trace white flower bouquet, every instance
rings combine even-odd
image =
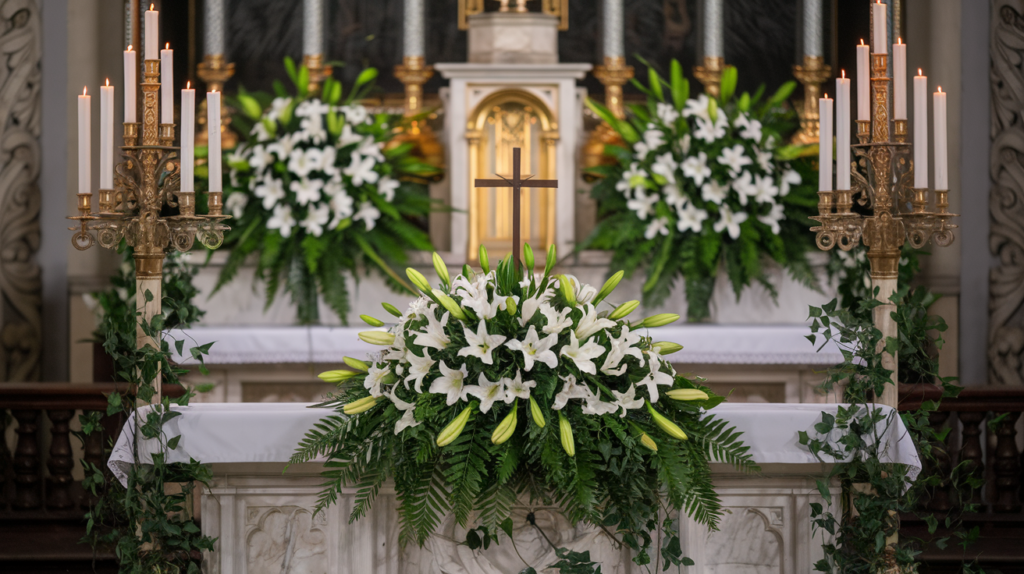
[[[289,96],[279,82],[275,84],[275,95],[239,91],[234,103],[239,112],[233,124],[249,131],[249,140],[226,156],[231,182],[225,194],[225,210],[237,220],[224,242],[232,251],[219,279],[218,288],[230,280],[248,255],[258,253],[257,275],[268,284],[267,304],[282,290],[291,293],[301,324],[318,322],[318,294],[344,322],[349,309],[345,273],[354,274],[359,265],[381,268],[394,288],[405,282],[391,270],[389,263],[405,263],[407,250],[432,250],[422,222],[432,206],[424,186],[402,179],[408,176],[421,176],[435,170],[409,156],[410,145],[388,146],[401,116],[371,113],[357,102],[367,94],[377,70],[365,69],[344,99],[342,83],[327,77],[319,96],[307,94],[308,71],[286,58],[285,64],[298,92]]]
[[[781,145],[786,135],[796,127],[793,113],[781,107],[795,85],[791,81],[762,103],[762,92],[735,97],[736,71],[731,66],[723,73],[720,98],[689,97],[689,86],[677,61],[672,61],[669,83],[651,69],[648,88],[638,84],[649,95],[646,105],[631,105],[629,118],[621,121],[595,101],[587,104],[615,129],[628,147],[607,146],[614,163],[590,170],[604,179],[595,185],[591,195],[598,200],[602,220],[582,247],[614,250],[612,268],[623,268],[628,274],[645,267],[644,304],[657,305],[671,292],[680,276],[685,280],[689,320],[702,320],[708,316],[708,304],[719,267],[723,264],[737,297],[754,280],[775,293],[762,268],[762,260],[770,259],[787,268],[796,279],[812,286],[817,284],[804,254],[814,245],[807,230],[817,202],[812,166],[799,156],[808,150]]]
[[[648,329],[678,320],[678,315],[664,314],[630,322],[627,318],[640,303],[634,300],[613,306],[608,300],[623,273],[615,274],[600,290],[566,275],[551,276],[556,254],[551,247],[543,274],[524,273],[507,258],[494,270],[474,272],[465,266],[462,274],[451,279],[443,262],[433,255],[441,286],[433,289],[416,270],[408,270],[409,278],[422,294],[404,313],[385,303],[396,322],[390,326],[364,314],[363,320],[379,329],[360,333],[360,338],[385,349],[367,361],[345,359],[350,368],[321,374],[322,379],[339,383],[339,392],[321,405],[337,410],[306,436],[292,460],[299,462],[327,455],[326,485],[318,506],[331,505],[343,487],[358,488],[352,519],[363,517],[383,481],[392,477],[398,494],[402,541],[424,543],[449,511],[464,526],[473,517],[490,532],[512,532],[511,505],[533,501],[560,506],[570,520],[602,525],[621,534],[622,542],[634,549],[642,565],[658,526],[662,498],[705,524],[715,526],[722,513],[710,479],[710,460],[726,461],[746,470],[755,467],[737,433],[706,412],[724,400],[695,382],[678,375],[664,356],[681,348],[672,342],[654,342]],[[668,522],[662,548],[676,548],[665,557],[679,564],[678,523]],[[533,253],[525,246],[524,268],[533,271]]]

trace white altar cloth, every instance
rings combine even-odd
[[[340,364],[345,356],[362,357],[381,348],[358,340],[357,333],[371,328],[365,326],[341,327],[315,326],[270,327],[244,326],[234,327],[219,326],[190,328],[187,332],[171,331],[168,336],[186,341],[184,356],[175,355],[174,360],[184,364],[195,364],[188,351],[189,347],[214,342],[205,363],[212,365],[240,364],[323,363]],[[683,324],[650,329],[650,333],[656,340],[673,342],[683,345],[683,350],[671,356],[672,362],[682,364],[834,365],[842,362],[843,358],[838,348],[830,343],[820,351],[805,338],[809,333],[808,326],[799,324],[785,325],[727,325]]]
[[[165,440],[181,435],[176,449],[170,452],[166,462],[187,462],[191,459],[208,464],[224,463],[287,462],[304,434],[318,421],[334,411],[299,403],[213,403],[171,408],[183,414],[165,424]],[[817,435],[813,425],[821,421],[821,412],[836,414],[840,404],[787,404],[725,403],[709,412],[727,421],[743,434],[741,438],[758,464],[803,464],[819,462],[806,448],[798,444],[798,431],[804,431],[813,436]],[[910,478],[915,480],[922,467],[917,451],[901,419],[895,416],[895,424],[879,430],[885,447],[881,461],[907,465]],[[108,465],[122,483],[126,483],[126,472],[134,459],[130,440],[134,432],[134,417],[126,423],[113,449]],[[157,447],[155,440],[144,440],[139,443],[139,459],[146,464]],[[888,413],[891,407],[880,407]]]

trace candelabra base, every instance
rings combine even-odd
[[[322,54],[307,54],[303,56],[302,65],[306,67],[309,71],[308,93],[313,94],[319,94],[321,88],[325,80],[332,75],[333,70],[331,66],[327,65]]]
[[[717,99],[720,95],[720,89],[722,73],[725,68],[725,62],[723,57],[711,57],[705,56],[703,59],[703,65],[694,66],[694,75],[703,86],[706,94]]]

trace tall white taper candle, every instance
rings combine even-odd
[[[857,119],[861,121],[870,121],[870,89],[869,48],[861,39],[861,44],[856,47],[857,65],[857,82],[858,112]]]
[[[78,167],[79,179],[78,194],[91,194],[91,96],[87,95],[86,90],[83,88],[83,94],[78,97]]]
[[[928,127],[927,104],[927,77],[919,70],[919,74],[914,77],[914,94],[915,106],[914,129],[914,188],[928,188]]]
[[[703,7],[703,57],[724,57],[723,24],[723,0],[704,0]]]
[[[221,94],[217,92],[207,92],[207,108],[208,116],[207,120],[208,142],[209,192],[219,192],[223,190],[222,183],[221,131]]]
[[[136,123],[136,99],[137,85],[136,81],[137,65],[136,52],[132,50],[132,46],[128,46],[128,50],[124,51],[124,123]]]
[[[850,190],[851,176],[850,147],[851,143],[850,90],[851,79],[845,77],[845,70],[842,77],[836,79],[836,87],[837,91],[836,104],[836,190]]]
[[[424,5],[424,0],[405,0],[404,5],[404,23],[403,56],[408,57],[423,57],[425,54],[425,41],[424,28],[425,24]]]
[[[204,30],[205,34],[204,47],[204,54],[209,55],[221,55],[225,54],[224,19],[224,4],[225,0],[204,0],[205,12]]]
[[[604,0],[603,5],[603,56],[606,58],[616,58],[624,56],[624,45],[623,34],[624,30],[623,15],[623,0]]]
[[[872,5],[873,25],[873,35],[872,52],[876,54],[886,54],[888,50],[887,15],[887,10],[888,6],[879,1]]]
[[[145,60],[152,60],[158,59],[159,22],[159,12],[154,10],[151,4],[151,9],[145,12]]]
[[[161,50],[160,54],[161,60],[161,123],[166,124],[170,124],[174,123],[173,117],[174,113],[173,94],[173,50],[169,49],[169,42],[166,49]]]
[[[100,176],[99,188],[107,190],[113,189],[113,161],[114,142],[113,138],[114,122],[114,87],[109,85],[109,78],[105,85],[100,88],[101,101],[100,116],[101,125]]]
[[[832,191],[832,187],[833,135],[833,100],[826,95],[819,102],[819,119],[820,125],[819,148],[819,191]]]
[[[823,23],[822,8],[823,0],[803,0],[803,56],[823,57]]]
[[[320,55],[324,53],[323,36],[323,4],[322,0],[304,0],[303,9],[303,55]]]
[[[194,153],[195,131],[195,90],[190,88],[190,83],[181,92],[181,179],[180,187],[182,192],[194,192]]]
[[[897,43],[892,45],[893,51],[893,71],[894,119],[899,120],[904,120],[908,119],[907,108],[907,93],[906,46],[900,38]]]
[[[936,190],[949,190],[948,173],[947,140],[946,93],[939,88],[933,95],[933,105],[934,141],[935,180],[934,184]]]

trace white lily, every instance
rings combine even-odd
[[[709,107],[710,101],[706,94],[702,94],[696,99],[690,99],[686,101],[683,113],[684,117],[696,116],[706,120],[710,120],[710,116]]]
[[[599,317],[595,307],[587,303],[584,308],[584,313],[579,322],[574,332],[577,338],[582,342],[591,336],[601,331],[615,326],[615,322],[605,318]]]
[[[296,148],[290,153],[288,164],[288,171],[302,178],[306,177],[315,169],[319,168],[323,154],[319,148],[311,148],[307,150]]]
[[[642,188],[635,189],[635,197],[627,201],[627,208],[635,212],[638,218],[642,220],[646,220],[648,216],[654,211],[654,207],[657,203],[659,199],[658,194],[653,194],[647,195]]]
[[[643,364],[643,355],[639,348],[633,346],[641,341],[642,337],[638,332],[630,330],[628,326],[623,326],[619,336],[609,338],[610,348],[601,368],[601,372],[609,375],[618,376],[624,374],[627,365],[621,363],[627,356],[632,356]]]
[[[719,221],[714,224],[713,228],[716,233],[720,233],[724,230],[728,230],[729,237],[734,240],[738,239],[740,232],[740,225],[748,219],[748,214],[744,212],[733,213],[727,205],[723,205],[721,208]]]
[[[767,151],[756,150],[756,160],[761,169],[769,173],[772,173],[774,169],[773,161],[773,155],[771,152]]]
[[[522,352],[524,359],[524,370],[528,372],[532,370],[535,361],[543,363],[553,370],[557,367],[557,357],[551,349],[557,342],[557,335],[550,335],[541,339],[538,335],[535,326],[531,325],[526,336],[523,340],[511,339],[505,344],[508,348],[514,351]]]
[[[629,389],[624,394],[613,390],[612,393],[616,399],[613,404],[616,409],[622,408],[620,418],[625,417],[628,410],[638,409],[644,407],[644,401],[642,398],[638,399],[635,396],[636,392],[635,385],[630,385]]]
[[[335,147],[331,146],[326,146],[321,149],[321,161],[318,169],[329,176],[333,176],[339,173],[339,171],[336,165],[337,155],[337,151]]]
[[[732,181],[731,186],[737,192],[739,199],[741,205],[746,206],[749,198],[757,195],[757,188],[753,181],[753,175],[748,171],[744,171],[740,176]]]
[[[588,341],[581,347],[580,342],[575,333],[571,331],[569,344],[563,346],[560,351],[560,355],[571,359],[578,369],[582,372],[590,374],[596,374],[596,367],[592,359],[598,358],[605,352],[605,348],[593,341]]]
[[[650,240],[659,235],[667,236],[669,232],[669,219],[663,216],[663,217],[654,218],[648,225],[644,234],[645,239]]]
[[[484,364],[493,365],[493,351],[502,345],[505,341],[507,337],[503,335],[493,335],[488,333],[485,320],[481,320],[478,325],[477,331],[474,332],[466,326],[464,326],[464,335],[468,344],[458,351],[458,355],[479,358]]]
[[[374,364],[368,369],[368,373],[364,380],[364,387],[372,396],[377,397],[383,396],[383,391],[380,387],[391,372],[387,367],[379,368]]]
[[[680,115],[673,105],[662,102],[658,102],[656,108],[656,115],[666,124],[674,124]]]
[[[679,165],[673,157],[671,152],[667,152],[657,156],[651,170],[654,173],[662,176],[670,183],[675,183],[675,172]]]
[[[613,403],[603,401],[596,395],[588,389],[588,395],[585,399],[585,402],[581,409],[583,414],[594,416],[601,416],[614,413],[619,408]]]
[[[257,144],[251,148],[251,155],[248,160],[249,165],[254,171],[258,173],[274,164],[275,160],[274,155],[268,152],[265,146]]]
[[[467,394],[477,397],[480,401],[480,412],[487,413],[495,402],[504,402],[506,398],[505,386],[504,379],[494,382],[488,380],[484,373],[480,373],[477,385],[468,386],[466,390]]]
[[[658,402],[659,396],[658,386],[671,386],[673,383],[673,378],[671,375],[652,369],[646,377],[637,383],[637,385],[646,386],[651,402],[654,403]]]
[[[414,342],[417,345],[442,350],[450,343],[450,339],[443,328],[447,325],[450,313],[446,311],[442,316],[440,321],[436,318],[434,313],[427,313],[426,315],[428,322],[425,333],[417,333]]]
[[[528,399],[530,398],[531,389],[535,387],[537,383],[533,380],[523,381],[521,372],[517,370],[515,377],[511,379],[507,378],[502,379],[505,385],[505,402],[509,403],[513,402],[515,398]]]
[[[779,196],[784,197],[790,192],[791,185],[799,185],[803,182],[799,172],[788,168],[783,174],[781,179]]]
[[[708,143],[713,143],[717,140],[725,137],[728,123],[724,113],[719,113],[717,120],[713,122],[709,119],[698,118],[696,121],[696,128],[693,133],[693,137],[704,141]]]
[[[374,159],[378,163],[384,162],[384,157],[381,151],[381,144],[377,142],[373,136],[369,135],[362,139],[359,146],[354,153],[364,157],[369,157]]]
[[[762,135],[762,126],[761,122],[755,119],[749,119],[744,115],[742,115],[737,118],[736,125],[742,128],[740,135],[743,138],[757,142],[761,141]]]
[[[718,181],[711,179],[701,187],[701,196],[704,201],[709,201],[719,205],[725,200],[730,189],[729,184],[721,185]]]
[[[744,165],[751,165],[752,161],[745,153],[744,147],[739,143],[731,147],[726,147],[721,150],[721,154],[718,158],[719,163],[728,167],[733,172],[739,173]]]
[[[249,197],[246,193],[238,192],[228,194],[225,203],[224,208],[233,215],[234,218],[240,218],[244,212],[244,210],[248,203]]]
[[[467,367],[464,364],[457,369],[453,369],[447,366],[445,362],[441,361],[438,366],[442,375],[434,380],[429,388],[429,393],[440,394],[446,394],[446,404],[449,406],[454,405],[458,400],[467,401],[467,387],[465,384],[465,380],[469,375]]]
[[[338,149],[352,144],[359,143],[363,140],[363,136],[353,131],[350,123],[346,123],[343,127],[338,140],[335,145]]]
[[[695,156],[689,156],[681,165],[684,176],[691,178],[697,186],[701,186],[705,180],[711,177],[712,173],[711,169],[707,164],[707,154],[702,151]]]
[[[578,384],[575,375],[569,374],[561,378],[563,382],[562,388],[556,395],[552,404],[552,409],[557,411],[565,407],[569,399],[584,399],[592,395],[589,388],[584,384]]]
[[[386,176],[378,180],[378,192],[383,196],[386,201],[390,202],[394,201],[395,193],[401,182]]]
[[[755,193],[753,197],[758,203],[774,203],[775,198],[778,194],[779,190],[771,176],[760,176],[756,176],[754,185]]]
[[[330,209],[328,205],[324,204],[318,204],[315,208],[311,207],[307,212],[306,216],[301,223],[306,232],[316,237],[320,237],[323,233],[324,226],[327,224],[330,218]]]
[[[675,207],[684,205],[688,200],[687,196],[682,191],[675,183],[665,184],[663,191],[666,203],[670,206]]]
[[[343,220],[352,216],[354,211],[353,208],[354,202],[351,196],[346,193],[338,193],[331,198],[329,204],[334,214],[334,218],[330,226],[334,228]]]
[[[407,402],[397,397],[396,390],[398,386],[396,385],[392,390],[389,396],[391,401],[399,411],[403,412],[403,415],[396,423],[394,431],[396,435],[408,428],[417,426],[422,423],[415,420],[414,413],[415,407],[415,403]]]
[[[407,384],[410,380],[414,382],[414,390],[418,393],[422,393],[422,385],[424,377],[429,373],[436,361],[430,357],[428,349],[423,349],[424,357],[420,357],[411,352],[406,352],[406,359],[410,365],[409,372],[405,378]]]
[[[784,206],[781,204],[773,204],[769,213],[767,214],[758,216],[758,220],[762,223],[770,227],[773,234],[778,235],[781,230],[779,222],[786,219]]]
[[[702,230],[703,222],[708,219],[708,215],[707,211],[696,207],[692,202],[688,202],[682,209],[677,209],[677,214],[678,218],[677,225],[677,231],[684,232],[688,230],[698,233]]]
[[[284,199],[286,192],[284,185],[283,180],[271,177],[255,187],[254,191],[254,195],[262,200],[263,209],[270,210],[274,208],[280,200]]]
[[[621,192],[626,193],[635,188],[642,187],[643,183],[646,179],[646,174],[637,162],[633,162],[628,169],[623,172],[621,180],[616,183],[616,189]]]
[[[374,169],[378,162],[372,157],[362,157],[353,153],[351,164],[343,169],[343,173],[352,178],[353,185],[357,187],[367,183],[372,184],[378,182],[379,174]]]
[[[568,316],[572,310],[567,308],[559,311],[549,304],[543,302],[539,308],[547,323],[542,327],[542,331],[546,334],[559,334],[567,328],[572,327],[572,320]]]
[[[296,225],[296,221],[292,213],[291,207],[287,205],[278,205],[274,207],[273,215],[268,219],[266,224],[268,229],[277,229],[283,238],[289,238],[292,228]]]
[[[340,109],[344,115],[347,121],[355,125],[361,124],[369,120],[368,110],[362,105],[357,104],[353,105],[342,106]]]
[[[368,232],[374,229],[376,222],[380,217],[381,213],[370,201],[363,201],[360,205],[359,209],[352,217],[353,221],[363,220]]]
[[[319,201],[324,182],[320,179],[309,179],[303,177],[299,179],[291,181],[289,186],[291,191],[295,194],[297,202],[301,205],[306,205],[312,202]]]

